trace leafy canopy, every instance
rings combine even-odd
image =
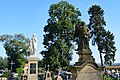
[[[80,11],[71,4],[70,4],[66,1],[62,1],[56,4],[52,4],[50,7],[49,12],[48,10],[49,15],[49,19],[47,20],[47,24],[44,28],[45,35],[44,33],[43,37],[44,36],[43,44],[46,49],[40,53],[43,55],[43,61],[45,65],[50,65],[51,70],[52,69],[55,69],[61,67],[65,67],[69,65],[70,61],[71,59],[72,61],[72,53],[70,51],[70,47],[72,46],[72,42],[74,38],[74,34],[75,30],[74,26],[76,26],[80,21],[79,16],[80,18],[81,14]]]
[[[25,56],[29,55],[28,54],[29,39],[27,38],[25,38],[25,36],[21,34],[15,34],[14,36],[5,34],[6,35],[1,35],[0,37],[0,41],[4,42],[3,43],[3,45],[6,51],[6,54],[8,58],[8,63],[10,63],[11,63],[12,60],[15,64],[14,66],[13,64],[13,71],[17,71],[14,69],[18,68],[23,67],[23,65],[25,61]],[[12,65],[9,64],[8,65],[9,70],[11,66]]]
[[[7,68],[7,58],[5,56],[4,58],[0,56],[0,70]]]

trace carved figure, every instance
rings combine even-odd
[[[34,32],[32,39],[30,41],[29,45],[30,55],[35,55],[35,51],[37,50],[37,44],[38,40],[36,34]]]
[[[89,43],[90,35],[90,31],[88,27],[83,25],[80,25],[76,30],[76,31],[75,35],[79,37],[78,48],[78,49],[82,50],[83,49],[89,49]]]
[[[86,26],[84,27],[83,28],[83,49],[89,49],[89,43],[90,35],[90,31],[88,27]]]

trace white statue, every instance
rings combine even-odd
[[[32,39],[31,39],[29,44],[30,44],[29,48],[30,52],[30,55],[35,55],[35,51],[37,50],[37,44],[38,40],[36,34],[34,32]]]

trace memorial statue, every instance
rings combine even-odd
[[[80,50],[85,49],[89,49],[89,43],[90,35],[90,31],[88,27],[88,26],[83,23],[80,23],[82,24],[78,27],[77,27],[75,35],[78,37],[79,37],[78,48]]]
[[[37,50],[37,44],[38,40],[36,34],[34,32],[32,39],[30,41],[29,45],[30,55],[35,55],[35,51]]]
[[[83,49],[89,49],[89,43],[90,35],[90,31],[88,27],[86,26],[84,27],[83,28]]]

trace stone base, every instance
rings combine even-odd
[[[81,66],[77,66],[71,67],[72,76],[72,80],[103,80],[102,77],[102,68],[98,67],[95,66],[98,66],[94,63],[86,63]]]
[[[38,64],[39,58],[34,55],[32,55],[28,57],[28,79],[26,80],[38,80]]]
[[[79,56],[78,62],[75,62],[75,66],[82,66],[83,64],[87,62],[91,62],[95,63],[95,59],[93,58],[92,53],[90,49],[84,49],[80,50],[78,54]]]
[[[61,76],[58,76],[57,80],[63,80]]]
[[[52,78],[46,78],[48,79],[44,79],[47,80],[52,80]]]

